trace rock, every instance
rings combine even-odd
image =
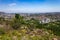
[[[29,40],[25,37],[27,36],[24,36],[20,39],[23,40]]]
[[[52,40],[59,40],[57,38],[53,38]]]
[[[12,39],[13,40],[17,40],[17,36],[13,36]]]

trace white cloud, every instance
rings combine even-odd
[[[12,3],[7,5],[10,7],[12,7],[18,5],[16,3]]]
[[[51,7],[45,8],[44,7],[38,8],[30,8],[26,7],[28,8],[24,7],[26,8],[11,8],[3,11],[8,12],[12,12],[10,13],[15,12],[13,13],[17,12],[28,13],[35,13],[44,12],[60,12],[59,9],[60,11],[60,8],[49,8]]]

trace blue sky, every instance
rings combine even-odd
[[[9,12],[9,13],[12,12],[18,12],[29,13],[33,13],[46,12],[60,12],[60,0],[0,0],[0,11]]]

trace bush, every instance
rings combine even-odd
[[[43,28],[45,28],[45,29],[53,31],[54,34],[58,36],[60,36],[60,23],[56,22],[50,22],[52,23],[42,24],[44,25]]]
[[[16,23],[12,25],[12,28],[16,30],[20,27],[20,24],[18,23]]]
[[[6,34],[5,33],[4,29],[0,28],[0,35]]]

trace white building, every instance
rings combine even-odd
[[[48,23],[52,21],[48,18],[45,18],[40,21],[43,23]]]

